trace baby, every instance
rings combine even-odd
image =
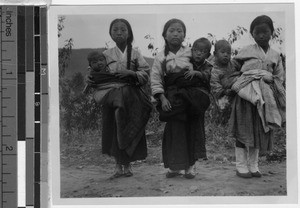
[[[211,73],[211,79],[210,81],[212,89],[213,94],[215,98],[218,102],[217,102],[220,109],[224,109],[228,103],[229,98],[236,93],[230,88],[240,75],[242,73],[236,70],[237,66],[231,59],[231,47],[228,41],[224,40],[220,40],[215,43],[214,58],[214,66]]]
[[[89,71],[89,75],[92,77],[96,77],[104,73],[109,73],[108,70],[106,58],[102,52],[94,51],[93,51],[88,54],[87,58],[89,65],[88,69]],[[88,93],[91,88],[92,86],[93,88],[93,84],[89,83],[87,84],[86,84],[84,88],[83,93]]]

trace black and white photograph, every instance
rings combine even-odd
[[[51,190],[54,203],[67,205],[140,204],[269,204],[296,203],[298,192],[296,119],[295,82],[295,40],[294,7],[293,3],[255,3],[237,4],[189,4],[52,6],[49,12],[49,52],[50,72],[49,125]]]

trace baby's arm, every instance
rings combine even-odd
[[[216,99],[220,99],[221,97],[225,95],[226,88],[225,90],[223,86],[222,86],[220,77],[221,71],[217,69],[213,68],[211,72],[210,82],[211,88],[213,94]]]
[[[199,72],[201,73],[201,77],[199,78],[202,78],[203,82],[208,83],[210,82],[211,76],[212,66],[210,66],[206,67],[203,71]]]
[[[154,61],[151,72],[150,71],[151,83],[152,94],[154,95],[164,93],[164,88],[163,75],[163,71],[161,65],[161,63],[158,57],[157,56],[154,60]]]

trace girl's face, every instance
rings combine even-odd
[[[125,23],[121,22],[115,22],[112,27],[110,33],[111,31],[111,36],[113,40],[117,45],[120,44],[127,43],[128,35],[128,29]]]
[[[252,34],[253,37],[255,41],[260,47],[264,48],[269,46],[269,41],[271,38],[272,32],[270,28],[265,22],[254,27]]]
[[[183,28],[181,24],[179,23],[172,23],[167,30],[165,37],[167,43],[173,46],[180,46],[184,40],[185,36]]]
[[[223,65],[227,65],[229,63],[231,56],[231,48],[228,44],[228,46],[224,46],[218,49],[215,54],[214,53],[216,59],[219,64]]]
[[[203,63],[205,59],[209,57],[210,53],[211,52],[207,49],[207,45],[206,44],[202,42],[199,42],[195,44],[192,49],[192,55],[193,59],[195,62],[200,64]]]

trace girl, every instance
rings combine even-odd
[[[149,97],[145,93],[142,88],[147,84],[149,77],[149,66],[138,50],[132,48],[133,36],[132,28],[127,20],[123,19],[115,19],[110,23],[109,33],[112,39],[116,43],[115,47],[104,51],[108,65],[108,70],[110,74],[100,78],[97,84],[103,84],[105,81],[111,83],[109,90],[106,89],[105,94],[99,92],[100,98],[95,94],[94,96],[103,107],[102,120],[103,118],[102,135],[102,152],[114,157],[116,163],[115,172],[111,178],[117,178],[123,176],[129,177],[133,175],[131,168],[130,162],[145,159],[147,155],[147,150],[145,134],[145,127],[149,118],[152,107]],[[93,83],[93,77],[90,77],[88,81]]]
[[[270,17],[263,15],[255,18],[250,26],[250,32],[255,41],[255,44],[247,46],[240,51],[234,60],[240,63],[242,75],[232,87],[238,94],[234,99],[230,122],[233,135],[236,139],[236,174],[241,177],[245,178],[256,177],[261,177],[262,175],[258,167],[258,161],[259,151],[264,152],[272,149],[274,135],[272,122],[276,120],[279,125],[285,120],[284,112],[285,102],[276,102],[279,100],[285,100],[285,90],[282,85],[284,78],[284,71],[280,54],[270,48],[269,41],[274,31],[273,23]],[[249,83],[258,85],[252,89],[260,89],[264,100],[264,110],[260,110],[259,104],[254,105],[244,98],[251,97],[250,95],[242,96],[241,89],[244,88],[243,83]],[[282,117],[273,118],[278,109],[282,113]],[[255,81],[259,78],[261,81]],[[247,164],[249,161],[249,167]]]
[[[157,107],[160,114],[160,119],[167,122],[164,130],[162,152],[164,167],[169,169],[166,175],[167,178],[175,177],[180,174],[181,170],[185,170],[184,176],[189,179],[195,178],[194,168],[194,164],[201,154],[200,141],[202,133],[199,127],[200,117],[209,105],[209,100],[205,93],[201,90],[199,86],[201,82],[202,72],[196,73],[193,70],[193,66],[190,62],[192,54],[191,49],[182,45],[186,34],[186,28],[184,23],[178,19],[170,19],[164,26],[162,35],[165,41],[165,49],[158,54],[155,58],[151,74],[151,86],[153,95],[159,102]]]

